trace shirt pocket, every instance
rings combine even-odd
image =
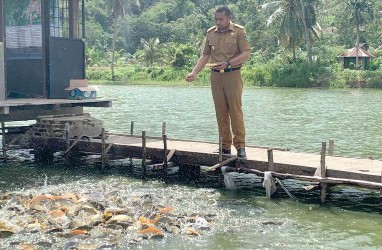
[[[224,51],[227,53],[231,53],[235,54],[238,49],[237,38],[236,36],[229,36],[225,38],[224,45]]]
[[[235,36],[228,36],[227,38],[226,36],[225,43],[225,44],[229,45],[236,44],[237,42],[237,37]]]
[[[218,43],[218,39],[214,38],[212,40],[211,38],[208,42],[209,45],[212,46],[216,46]]]

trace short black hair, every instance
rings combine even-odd
[[[216,11],[218,13],[222,13],[224,12],[226,16],[231,16],[232,14],[230,9],[226,6],[221,6],[217,8]]]

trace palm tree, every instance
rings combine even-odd
[[[115,78],[114,66],[115,62],[115,46],[118,33],[118,22],[120,18],[124,18],[126,14],[131,15],[132,13],[132,7],[135,6],[140,6],[140,4],[139,0],[107,0],[107,4],[109,8],[112,12],[113,24],[113,29],[112,50],[111,67],[112,75],[112,79],[114,82]]]
[[[347,0],[345,9],[350,12],[350,23],[354,25],[355,25],[356,31],[356,67],[358,67],[358,59],[359,61],[358,55],[359,51],[360,35],[360,27],[372,21],[373,19],[373,2],[368,0]]]
[[[314,5],[317,0],[284,0],[280,1],[274,1],[262,5],[262,9],[267,10],[276,9],[269,17],[267,21],[268,25],[281,18],[281,21],[279,31],[279,41],[287,48],[293,49],[293,57],[295,60],[295,48],[301,46],[305,40],[307,51],[307,58],[309,62],[312,62],[312,35],[317,36],[317,33],[313,27],[316,23],[316,18]]]
[[[159,38],[151,38],[148,40],[141,38],[141,44],[143,48],[143,52],[142,56],[147,66],[152,66],[157,59],[161,57],[161,50],[160,52],[161,46]]]

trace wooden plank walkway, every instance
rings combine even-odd
[[[327,177],[360,180],[381,183],[382,161],[378,160],[355,158],[349,158],[326,155]],[[275,167],[275,172],[282,173],[299,174],[312,176],[316,170],[320,165],[321,154],[303,153],[299,153],[274,149],[273,152],[273,160]],[[167,148],[176,150],[175,154],[189,159],[184,159],[184,161],[190,161],[193,163],[203,165],[215,165],[218,161],[218,155],[214,152],[218,147],[218,143],[169,139],[167,141]],[[246,146],[247,157],[246,166],[252,168],[265,172],[268,168],[268,148],[262,147]],[[114,144],[113,146],[127,147],[131,150],[140,152],[142,145],[142,138],[137,136],[132,136],[109,134],[105,144]],[[146,141],[147,148],[159,151],[163,150],[163,142],[162,138],[148,138]],[[237,153],[233,148],[232,153]],[[195,156],[190,158],[190,154]]]

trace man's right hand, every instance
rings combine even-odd
[[[196,75],[193,73],[191,73],[186,76],[186,80],[187,82],[191,82],[195,80],[196,79]]]

